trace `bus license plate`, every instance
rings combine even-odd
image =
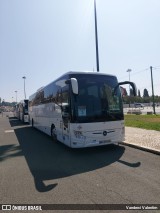
[[[102,140],[104,141],[99,141],[99,144],[103,144],[111,142],[110,140]]]

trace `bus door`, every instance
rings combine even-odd
[[[28,100],[24,100],[23,114],[23,120],[25,123],[29,122],[28,108]]]
[[[68,110],[68,106],[62,106],[62,131],[63,143],[67,145],[70,145],[70,128],[69,121],[70,123],[70,118]]]
[[[70,124],[69,126],[70,121],[69,104],[70,106],[69,101],[69,85],[66,85],[65,82],[61,88],[61,104],[62,120],[62,133],[63,143],[69,146],[70,146]]]

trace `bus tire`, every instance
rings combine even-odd
[[[34,127],[34,120],[32,118],[32,123],[31,124],[33,129]]]
[[[51,128],[51,136],[53,140],[53,141],[57,142],[57,138],[55,125],[52,125]]]

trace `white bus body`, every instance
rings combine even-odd
[[[30,122],[33,126],[51,136],[55,139],[65,144],[70,147],[75,148],[98,146],[116,143],[124,141],[124,120],[122,99],[120,90],[117,79],[115,76],[91,72],[68,72],[53,82],[37,91],[29,99],[29,110]]]
[[[16,104],[14,107],[14,117],[18,118],[19,120],[20,117],[19,104]]]

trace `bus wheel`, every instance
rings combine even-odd
[[[32,118],[32,127],[34,127],[34,120]]]
[[[56,129],[54,125],[52,125],[51,128],[51,136],[54,141],[57,142]]]

